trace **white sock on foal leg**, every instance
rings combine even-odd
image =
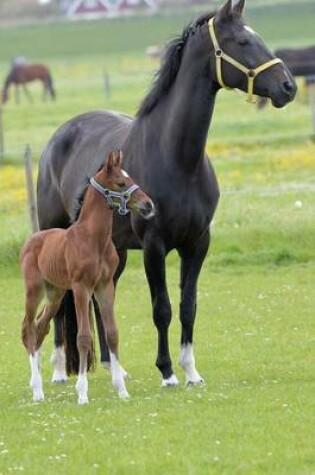
[[[110,352],[111,367],[112,379],[113,386],[118,390],[119,397],[122,399],[128,399],[129,395],[126,388],[124,378],[125,380],[125,375],[126,373],[121,366],[118,360],[115,355],[115,354]]]
[[[203,378],[199,374],[196,369],[193,348],[193,344],[185,344],[187,345],[182,345],[181,350],[180,360],[179,362],[181,366],[184,370],[186,377],[186,384],[199,384],[204,382]]]
[[[76,388],[78,395],[78,404],[83,405],[83,404],[87,404],[89,403],[88,396],[88,384],[87,373],[86,371],[84,372],[79,374],[77,379]]]
[[[39,368],[39,352],[37,351],[33,355],[29,355],[29,359],[31,368],[31,375],[30,386],[33,391],[33,400],[36,401],[44,400],[44,396],[42,379]]]
[[[66,371],[66,361],[65,356],[64,347],[57,347],[52,353],[50,360],[51,363],[53,367],[53,373],[51,381],[54,383],[63,383],[69,380]]]

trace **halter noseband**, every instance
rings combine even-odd
[[[248,95],[247,102],[253,103],[253,99],[254,81],[257,76],[262,72],[276,64],[283,63],[279,58],[275,58],[266,62],[259,66],[254,69],[248,68],[236,60],[225,53],[223,51],[220,47],[215,33],[214,26],[214,22],[215,18],[214,17],[209,20],[209,31],[212,42],[214,47],[216,63],[216,71],[217,79],[221,87],[227,89],[232,89],[224,84],[222,76],[222,60],[224,60],[232,65],[237,69],[247,75],[248,81],[248,89],[247,93]]]
[[[112,209],[118,209],[118,213],[123,216],[127,215],[131,211],[127,209],[127,204],[129,201],[133,192],[140,188],[137,184],[132,184],[129,188],[122,192],[115,191],[104,187],[100,184],[92,177],[90,180],[90,184],[103,196],[104,196],[107,201],[109,205]]]

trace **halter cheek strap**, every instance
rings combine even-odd
[[[216,72],[217,80],[221,87],[227,89],[232,89],[227,86],[224,83],[222,75],[222,60],[224,60],[242,72],[247,76],[248,80],[248,89],[247,93],[248,95],[247,100],[249,103],[253,103],[254,89],[254,81],[257,76],[262,72],[268,69],[276,64],[283,63],[279,58],[275,58],[266,62],[259,66],[254,69],[248,68],[230,56],[225,53],[220,47],[215,33],[214,26],[214,22],[215,18],[214,17],[209,20],[209,31],[210,35],[214,48],[216,63]]]
[[[136,184],[131,185],[129,188],[122,192],[119,192],[105,188],[100,184],[92,177],[90,180],[90,184],[103,196],[104,196],[107,201],[109,205],[112,209],[118,209],[118,213],[123,216],[127,215],[131,211],[127,209],[127,204],[130,200],[132,193],[140,187]]]

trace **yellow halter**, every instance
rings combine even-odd
[[[216,63],[216,71],[217,79],[221,87],[227,89],[231,89],[224,84],[222,76],[222,60],[224,60],[232,65],[237,69],[243,72],[247,76],[248,80],[248,95],[247,102],[252,103],[253,101],[254,79],[262,72],[276,64],[283,63],[279,58],[275,58],[261,65],[254,69],[247,68],[236,60],[223,52],[219,45],[215,32],[214,27],[214,22],[215,18],[209,19],[209,31],[211,39],[213,43],[215,53]]]

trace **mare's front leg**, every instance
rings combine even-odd
[[[100,283],[97,288],[95,294],[100,307],[101,314],[107,342],[109,348],[110,360],[110,366],[113,386],[118,390],[119,397],[126,400],[129,396],[125,384],[126,373],[120,364],[118,355],[119,339],[118,330],[114,314],[114,300],[115,290],[113,281],[110,280],[106,283]]]
[[[162,387],[178,385],[178,380],[172,369],[172,364],[169,350],[168,331],[171,320],[171,316],[172,312],[166,283],[165,266],[165,261],[166,253],[164,243],[156,237],[145,240],[144,249],[144,262],[146,274],[150,289],[153,312],[153,317],[154,323],[158,331],[158,352],[156,361],[156,365],[162,374]]]
[[[79,370],[76,388],[78,395],[78,404],[86,404],[89,402],[88,397],[88,381],[87,377],[88,361],[88,353],[91,349],[92,339],[89,316],[89,303],[92,293],[88,290],[86,286],[78,282],[72,289],[73,290],[75,306],[77,318],[77,325],[78,329],[77,338],[77,346],[79,354]]]
[[[192,245],[179,250],[181,261],[181,281],[180,285],[181,289],[180,318],[182,326],[181,341],[181,347],[180,364],[185,371],[186,379],[186,384],[195,384],[202,383],[203,379],[196,370],[193,346],[193,333],[196,314],[196,308],[197,282],[201,268],[207,253],[209,247],[210,237],[209,230],[200,239]]]

